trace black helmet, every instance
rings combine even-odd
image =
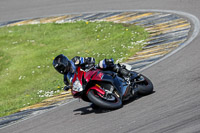
[[[70,70],[71,66],[71,62],[70,61],[67,57],[62,54],[58,55],[53,61],[53,65],[56,70],[60,73],[63,74],[67,74]]]

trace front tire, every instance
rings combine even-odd
[[[116,94],[112,94],[115,98],[115,100],[113,101],[108,101],[104,99],[103,99],[99,96],[95,90],[91,90],[87,93],[89,94],[87,95],[89,100],[94,104],[102,108],[107,109],[117,109],[122,107],[122,101]]]

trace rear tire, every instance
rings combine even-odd
[[[117,109],[122,107],[122,100],[118,97],[116,96],[118,95],[113,94],[113,95],[116,99],[115,101],[111,102],[112,101],[107,101],[103,99],[97,94],[96,95],[96,91],[95,90],[91,90],[87,93],[89,94],[87,95],[89,100],[96,105],[102,108],[107,109]]]
[[[151,81],[146,77],[144,75],[140,75],[143,76],[145,80],[140,83],[138,83],[136,84],[136,88],[138,88],[138,93],[142,95],[147,95],[152,93],[153,91],[153,85]]]

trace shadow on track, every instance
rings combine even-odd
[[[130,99],[123,102],[123,106],[125,106],[130,103],[140,99],[140,98],[151,95],[155,93],[155,92],[154,90],[151,94],[143,95],[137,95],[131,98]]]
[[[97,114],[110,112],[113,111],[115,110],[113,110],[103,109],[98,107],[93,104],[92,104],[89,106],[83,107],[75,110],[72,112],[75,112],[74,116],[75,115],[87,115],[93,113]]]
[[[75,115],[86,115],[94,113],[96,114],[107,113],[112,111],[116,111],[115,110],[103,109],[99,107],[94,105],[94,104],[89,105],[91,106],[82,107],[74,110],[73,112],[75,112],[74,116]],[[143,97],[147,96],[149,95],[145,95],[143,96],[136,96],[128,100],[123,102],[123,106],[125,106],[132,102],[135,102],[133,101],[138,100]],[[156,92],[154,90],[150,95]]]

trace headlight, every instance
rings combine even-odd
[[[73,88],[71,88],[75,91],[79,92],[83,91],[83,89],[82,85],[81,85],[79,80],[77,78],[76,80],[73,84]]]

